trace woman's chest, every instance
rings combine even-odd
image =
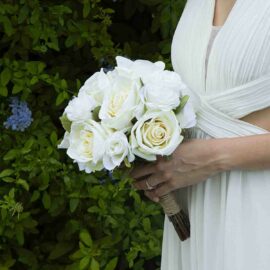
[[[211,34],[212,21],[213,17],[214,0],[207,0],[199,2],[198,0],[189,0],[185,10],[176,30],[172,45],[172,62],[175,69],[192,88],[196,88],[196,91],[211,93],[225,90],[240,85],[256,78],[270,71],[270,1],[262,0],[255,1],[245,0],[238,0],[234,8],[224,26],[218,32],[213,42],[210,53],[207,67],[205,64],[209,39]]]

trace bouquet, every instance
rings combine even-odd
[[[165,70],[165,64],[160,61],[154,63],[144,60],[132,61],[124,57],[116,56],[116,68],[107,72],[103,69],[91,76],[80,89],[78,95],[71,100],[65,109],[61,121],[66,131],[59,148],[67,149],[67,155],[78,164],[79,169],[89,173],[105,169],[110,171],[117,167],[122,166],[130,167],[131,163],[138,159],[150,162],[156,160],[158,155],[169,157],[184,139],[183,130],[192,127],[196,124],[196,117],[188,98],[184,93],[186,86],[179,75],[172,71]],[[173,224],[181,240],[188,238],[190,226],[188,217],[177,203],[172,193],[161,198],[160,202]]]

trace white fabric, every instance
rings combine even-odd
[[[221,26],[212,26],[211,36],[210,34],[210,36],[208,45],[207,50],[205,63],[206,67],[206,72],[207,70],[209,57],[213,43],[216,36],[218,32],[221,28]],[[207,77],[207,71],[205,74],[205,77]]]
[[[198,125],[190,131],[193,137],[206,139],[245,136],[268,133],[268,131],[238,119],[250,113],[270,106],[270,0],[237,0],[229,16],[217,35],[214,41],[209,58],[206,77],[206,68],[205,64],[207,48],[213,19],[215,0],[188,0],[174,35],[171,54],[174,70],[179,73],[188,86],[187,92],[190,96],[198,115]],[[161,266],[161,270],[270,270],[270,170],[234,170],[221,173],[198,184],[175,191],[179,202],[185,207],[189,214],[191,225],[191,237],[184,242],[180,241],[171,223],[165,218]]]

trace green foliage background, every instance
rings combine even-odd
[[[15,269],[65,270],[102,269],[108,270],[119,269],[159,269],[163,221],[163,214],[159,206],[144,199],[142,195],[132,189],[130,185],[131,179],[119,172],[114,171],[114,183],[103,173],[87,175],[79,171],[65,153],[56,147],[64,133],[58,119],[68,101],[78,90],[82,82],[101,67],[113,66],[115,55],[122,55],[135,59],[164,60],[170,69],[170,48],[172,36],[184,5],[185,0],[120,0],[116,1],[102,0],[1,0],[0,5],[0,177],[0,270]],[[2,124],[10,113],[8,105],[10,96],[17,96],[27,101],[33,113],[33,123],[25,132],[17,132],[5,129]]]

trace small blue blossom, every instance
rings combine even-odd
[[[9,128],[15,131],[23,131],[27,128],[29,127],[33,120],[32,117],[32,113],[27,104],[25,101],[21,101],[16,97],[14,97],[10,99],[11,101],[9,107],[11,108],[12,114],[11,116],[7,118],[6,122],[4,122],[4,124],[5,128]]]

